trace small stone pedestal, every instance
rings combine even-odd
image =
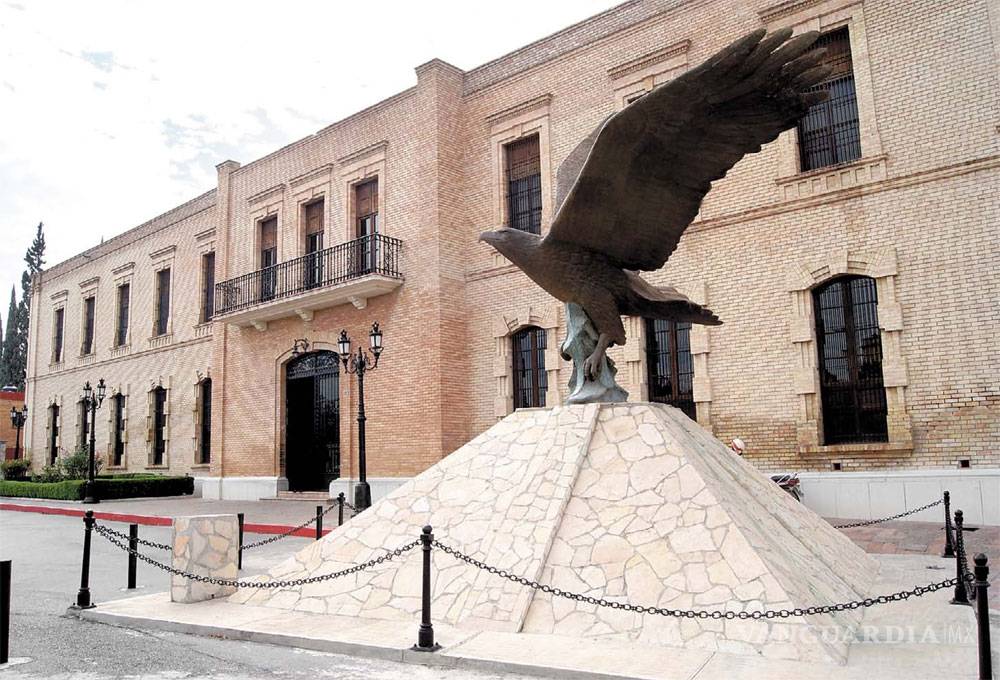
[[[193,574],[232,580],[238,577],[238,521],[236,515],[209,515],[174,518],[172,567]],[[235,587],[200,582],[174,574],[171,578],[171,602],[190,603],[228,596],[236,591]]]

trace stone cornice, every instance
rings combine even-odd
[[[284,192],[285,188],[285,184],[278,184],[250,196],[246,199],[247,203],[252,205],[266,202],[265,199]]]
[[[170,245],[150,253],[149,256],[152,260],[158,260],[173,256],[176,250],[176,245]]]
[[[553,97],[551,93],[546,93],[504,109],[493,113],[486,116],[485,120],[491,125],[503,120],[515,117],[528,111],[541,108],[547,108],[550,104]]]
[[[135,266],[135,262],[127,262],[127,263],[120,265],[116,267],[111,270],[112,276],[117,277],[132,273]]]
[[[345,165],[356,163],[360,160],[370,156],[374,156],[380,154],[384,154],[388,146],[388,140],[383,140],[357,150],[337,159],[338,164]]]
[[[611,79],[615,80],[658,63],[664,62],[673,57],[686,54],[690,48],[691,40],[685,39],[660,49],[641,56],[608,69],[608,73]]]

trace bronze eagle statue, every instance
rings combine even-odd
[[[824,50],[812,48],[819,33],[812,32],[793,37],[790,28],[769,34],[762,28],[739,39],[697,67],[660,86],[606,119],[568,155],[557,171],[555,216],[545,238],[509,227],[485,232],[480,236],[550,294],[569,305],[579,304],[596,329],[596,343],[582,364],[584,378],[594,380],[600,372],[608,346],[626,343],[622,314],[714,325],[721,323],[716,315],[669,286],[653,286],[636,273],[663,267],[715,181],[723,177],[743,156],[756,151],[796,124],[811,106],[826,99],[826,92],[810,90],[828,76],[831,70],[822,64]]]

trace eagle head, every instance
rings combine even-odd
[[[481,233],[479,241],[485,242],[492,246],[508,259],[515,263],[523,261],[529,250],[537,246],[541,241],[541,237],[518,229],[504,227],[499,229]]]

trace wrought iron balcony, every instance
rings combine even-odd
[[[263,331],[267,321],[296,314],[310,319],[314,310],[350,302],[360,308],[364,307],[368,298],[387,293],[401,285],[403,278],[400,268],[402,240],[378,234],[374,234],[252,272],[217,284],[215,291],[215,318],[241,326],[252,325]]]

